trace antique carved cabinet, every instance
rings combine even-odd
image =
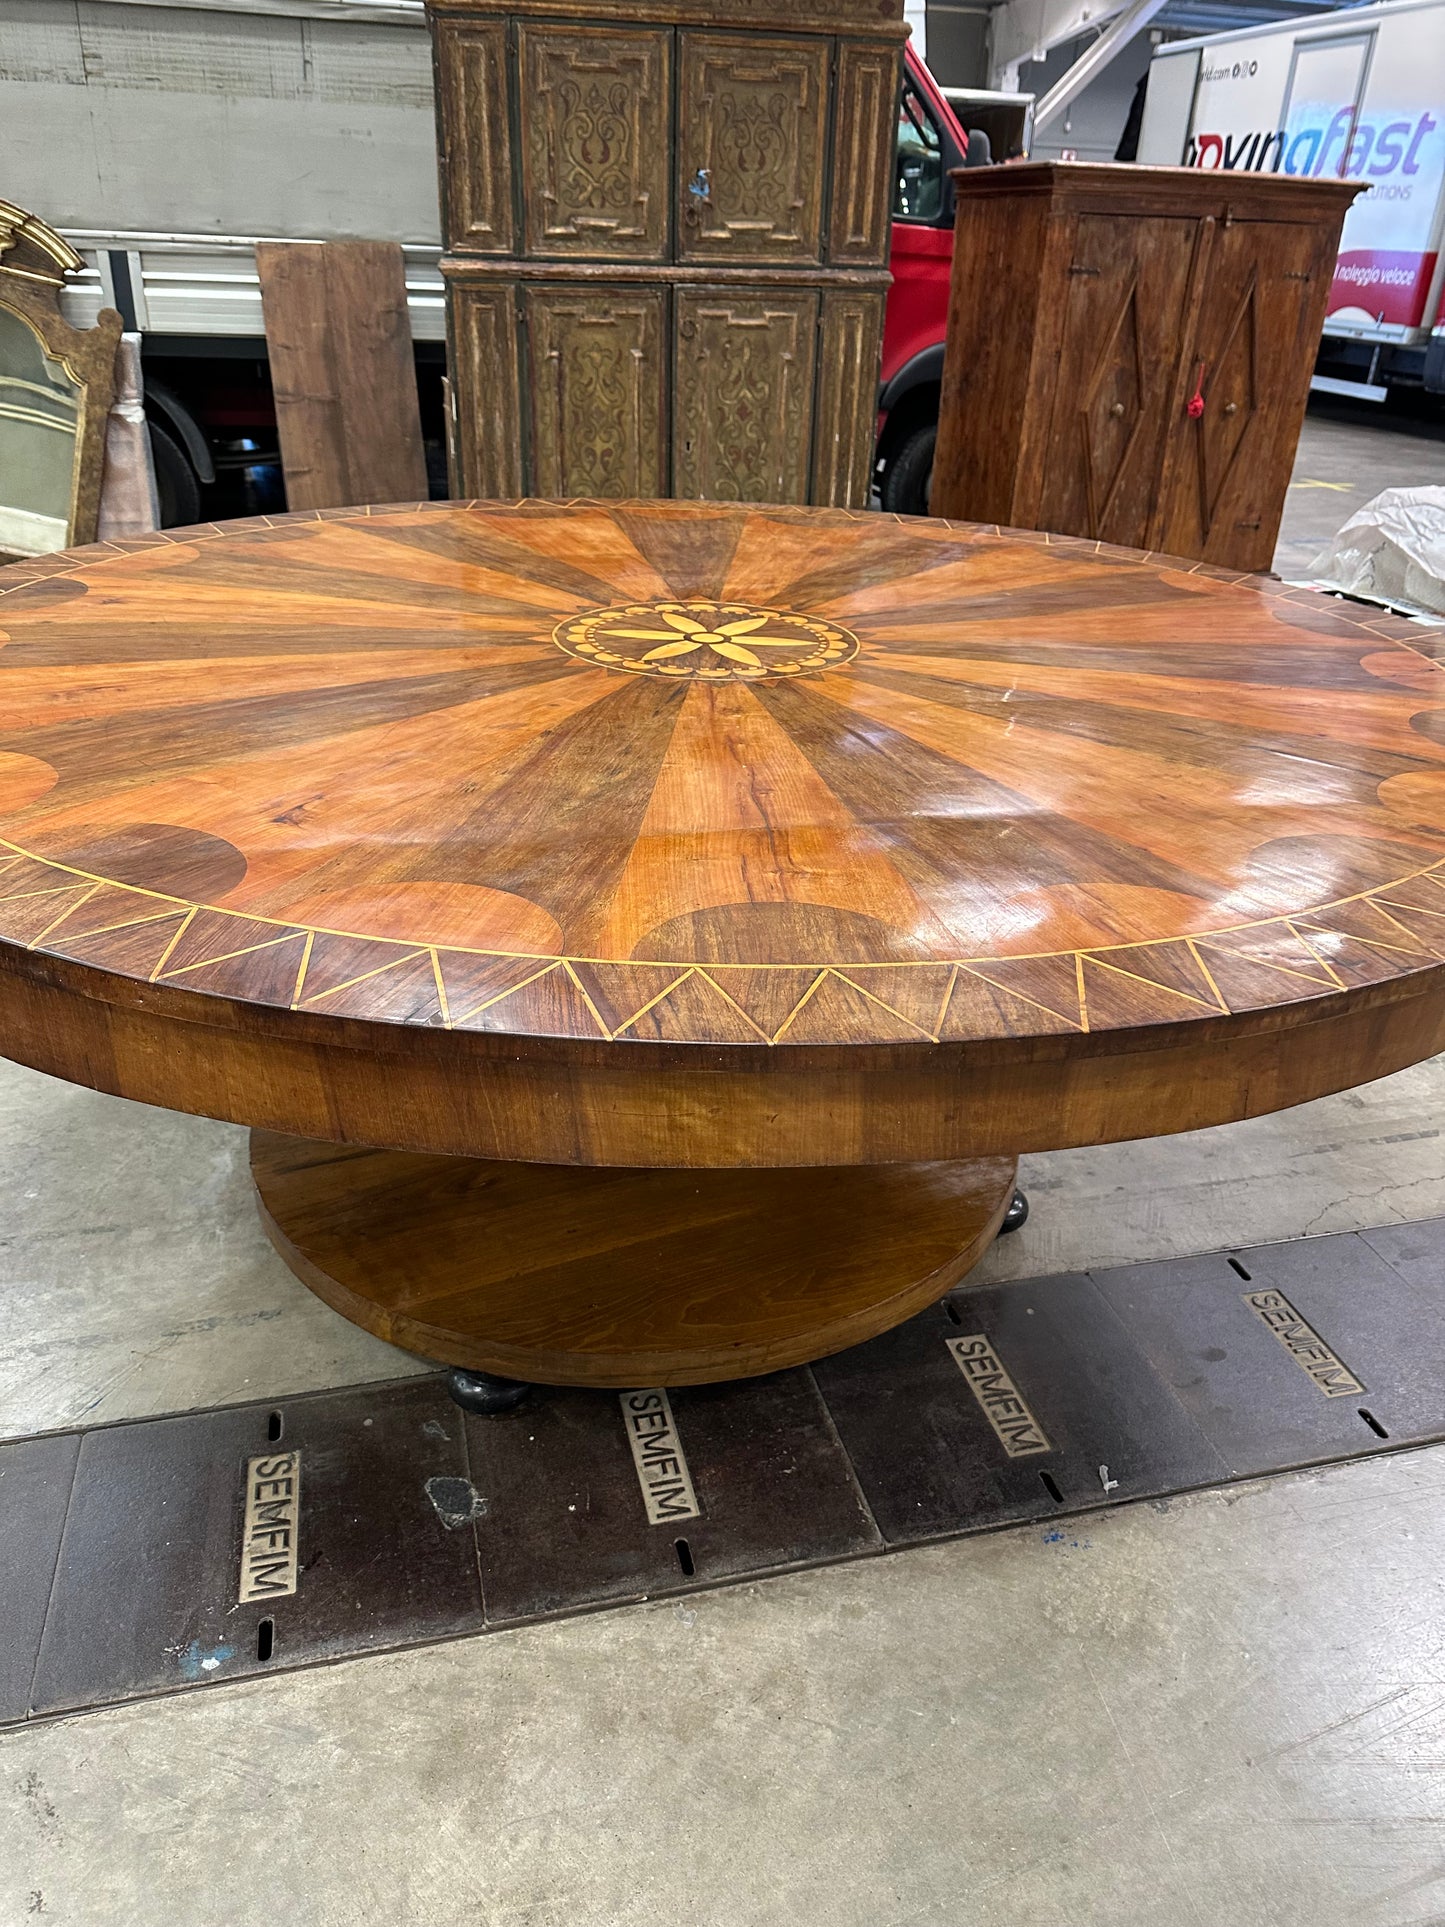
[[[656,496],[859,505],[866,501],[884,304],[903,0],[590,0],[585,21],[546,0],[428,0],[436,63],[456,490],[467,495]]]
[[[935,514],[1071,534],[1248,569],[1269,568],[1322,327],[1343,216],[1360,183],[1130,166],[1042,163],[956,172],[957,222],[942,402],[931,502]]]

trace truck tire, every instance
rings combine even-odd
[[[189,525],[199,520],[201,503],[199,480],[184,451],[167,431],[151,420],[148,425],[157,487],[161,526],[165,528]]]
[[[885,469],[880,491],[881,506],[886,512],[922,516],[928,513],[937,428],[931,423],[915,429],[902,442]]]

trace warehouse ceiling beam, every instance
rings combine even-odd
[[[1057,116],[1163,6],[1166,0],[1130,0],[1121,9],[1116,0],[1006,0],[993,11],[991,34],[992,87],[1016,92],[1020,85],[1019,68],[1024,62],[1042,60],[1052,49],[1093,32],[1099,35],[1080,58],[1041,100],[1035,118],[1036,129]]]
[[[1117,14],[1099,37],[1092,42],[1061,78],[1037,103],[1034,118],[1035,133],[1063,113],[1074,100],[1161,9],[1167,0],[1130,0],[1130,4]]]

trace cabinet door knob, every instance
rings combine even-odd
[[[1119,418],[1125,414],[1125,407],[1122,401],[1117,401],[1110,407],[1110,413],[1112,417]]]
[[[1224,405],[1222,412],[1226,417],[1234,415],[1237,411],[1238,403],[1231,401]]]

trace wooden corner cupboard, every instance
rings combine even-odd
[[[1251,570],[1270,568],[1346,212],[1363,183],[1182,169],[1049,162],[954,172],[957,212],[945,368],[930,506],[939,515],[1054,531]]]
[[[944,1294],[988,1244],[1010,1208],[1018,1152],[1169,1133],[1269,1111],[1382,1075],[1445,1047],[1445,673],[1441,632],[1201,564],[931,519],[760,506],[516,502],[330,511],[113,542],[0,572],[0,1051],[96,1089],[248,1124],[266,1226],[293,1270],[344,1314],[425,1357],[516,1380],[630,1386],[701,1382],[790,1366],[873,1335]]]
[[[867,502],[881,340],[903,24],[901,0],[741,4],[736,0],[598,0],[582,24],[549,0],[428,0],[436,63],[455,492],[493,496],[666,496],[863,506]]]

